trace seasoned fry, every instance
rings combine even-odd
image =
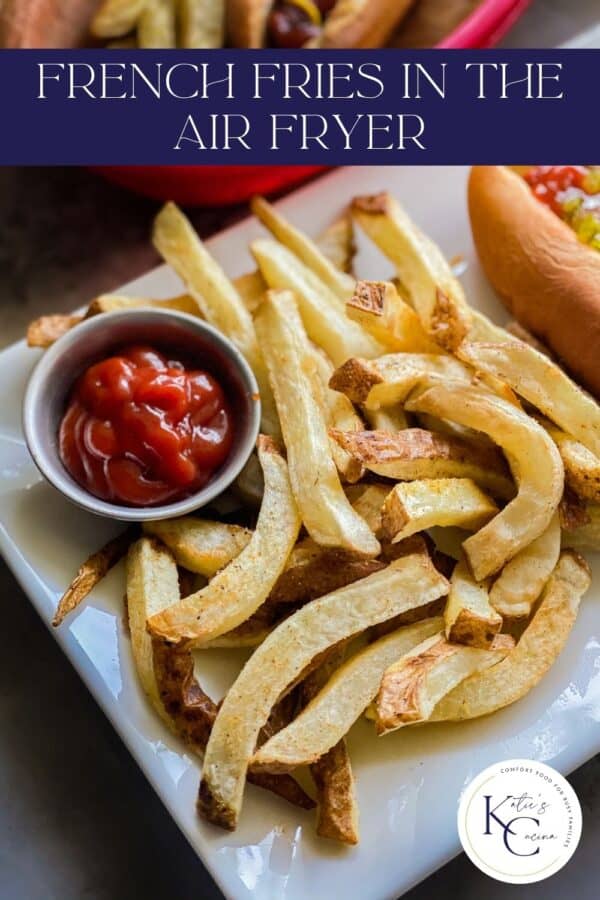
[[[339,218],[332,222],[318,238],[318,244],[322,254],[326,256],[338,269],[345,273],[352,274],[354,258],[356,251],[352,219],[348,212],[344,212]]]
[[[345,741],[342,737],[336,745],[331,748],[317,760],[311,764],[310,771],[317,790],[318,808],[317,835],[353,845],[359,842],[358,823],[358,807],[353,773]],[[323,688],[333,673],[343,662],[345,647],[332,653],[319,667],[309,674],[301,685],[301,703],[306,706]]]
[[[553,362],[533,348],[520,341],[509,344],[482,343],[474,344],[464,342],[458,350],[460,357],[479,370],[487,372],[504,381],[518,394],[538,409],[553,422],[577,440],[596,456],[600,456],[600,408],[591,396],[583,391]]]
[[[353,296],[346,303],[346,310],[348,317],[359,324],[379,342],[387,353],[408,352],[430,353],[437,354],[443,352],[438,344],[428,336],[416,312],[399,295],[395,285],[390,282],[357,281]]]
[[[246,358],[253,370],[259,386],[262,406],[262,430],[276,437],[280,432],[265,364],[258,346],[251,317],[235,288],[216,261],[211,256],[185,216],[173,203],[165,205],[154,221],[153,242],[158,251],[184,282],[188,291],[196,301],[207,321],[225,334],[237,347]]]
[[[489,582],[476,582],[471,574],[463,558],[455,566],[450,581],[450,590],[444,614],[445,634],[448,641],[459,643],[482,649],[489,649],[502,626],[502,616],[491,606],[489,592]]]
[[[145,49],[166,49],[176,47],[176,33],[175,0],[145,0],[144,6],[139,18],[137,26],[137,35],[140,48]]]
[[[202,589],[148,620],[148,627],[153,635],[177,644],[181,642],[199,645],[231,631],[251,616],[265,600],[276,582],[296,541],[301,524],[300,516],[292,492],[286,463],[271,439],[261,435],[258,444],[258,452],[265,479],[265,492],[256,528],[247,546]]]
[[[590,568],[578,554],[568,551],[562,553],[558,563],[543,592],[540,604],[514,650],[500,663],[485,672],[473,675],[457,687],[438,704],[430,718],[431,721],[461,720],[489,714],[518,700],[530,691],[541,679],[555,661],[565,644],[576,618],[580,600],[590,585]]]
[[[317,760],[340,741],[376,695],[384,672],[389,666],[410,649],[440,630],[443,624],[442,617],[434,617],[396,630],[362,649],[341,666],[306,708],[284,729],[257,751],[252,761],[252,769],[285,772]]]
[[[217,49],[224,46],[225,36],[225,0],[178,0],[177,8],[179,23],[179,46],[185,49]]]
[[[252,536],[251,530],[234,525],[230,525],[220,522],[200,519],[192,516],[187,516],[176,519],[145,522],[143,528],[145,532],[158,538],[172,551],[178,565],[211,579],[216,573],[234,559],[246,547]]]
[[[386,498],[382,511],[382,531],[394,544],[420,531],[436,526],[457,526],[472,530],[478,529],[498,513],[497,505],[469,478],[440,478],[401,483],[394,486]]]
[[[68,315],[54,314],[40,317],[29,324],[27,329],[26,338],[28,347],[46,348],[50,346],[64,334],[81,322],[83,317],[79,315]]]
[[[449,356],[429,354],[402,353],[383,356],[372,360],[356,358],[350,358],[337,368],[330,381],[330,387],[343,393],[354,403],[363,403],[366,409],[376,409],[382,406],[387,407],[405,401],[411,391],[419,384],[444,383],[449,380],[470,383],[472,379],[471,373],[461,362]]]
[[[249,762],[254,752],[259,729],[265,722],[274,703],[315,658],[329,648],[369,627],[411,608],[433,601],[447,591],[447,583],[424,554],[412,554],[393,562],[385,569],[355,583],[309,603],[279,625],[257,649],[248,661],[224,700],[216,720],[206,752],[199,798],[199,810],[209,821],[229,829],[235,828],[241,809],[245,777]],[[344,730],[329,746],[333,746],[345,734]]]
[[[357,355],[369,358],[380,354],[381,347],[355,323],[346,318],[343,302],[310,270],[305,266],[285,247],[269,240],[257,240],[252,243],[250,248],[264,278],[272,289],[293,291],[303,323],[309,338],[326,352],[335,365],[339,365],[350,356]]]
[[[534,604],[555,568],[559,558],[561,538],[559,517],[557,511],[553,516],[548,527],[541,535],[522,550],[503,568],[490,590],[490,602],[501,616],[512,618],[529,616]]]
[[[61,598],[54,615],[52,625],[57,628],[67,615],[79,606],[97,584],[101,581],[111,568],[125,556],[137,533],[135,528],[130,528],[104,545],[100,550],[93,554],[82,564],[73,580]]]
[[[474,577],[480,581],[499,571],[505,563],[546,530],[562,496],[564,479],[562,462],[555,445],[540,425],[519,409],[496,395],[458,383],[438,384],[413,396],[406,405],[410,411],[423,411],[482,431],[494,440],[505,452],[518,488],[517,494],[494,519],[465,541],[464,550]]]
[[[146,0],[103,0],[92,20],[90,27],[91,33],[97,38],[112,38],[124,36],[134,29],[146,5]]]
[[[304,524],[312,538],[324,546],[342,547],[366,556],[377,556],[379,544],[367,525],[352,509],[344,494],[331,454],[322,408],[316,399],[314,354],[308,342],[292,294],[270,291],[256,318],[257,332],[267,364],[287,449],[291,484]]]
[[[398,203],[389,194],[384,193],[373,196],[353,198],[352,212],[355,219],[368,235],[394,264],[427,333],[440,345],[448,350],[454,350],[468,333],[470,322],[470,313],[463,291],[438,247],[418,229]]]
[[[314,551],[299,559],[295,550],[269,596],[269,603],[299,604],[310,601],[354,582],[384,568],[386,564],[379,560],[357,558],[352,554],[342,550],[324,548],[314,545]]]
[[[489,649],[478,648],[451,643],[439,632],[411,649],[385,670],[374,705],[374,715],[377,734],[382,735],[409,724],[415,724],[427,721],[438,702],[466,678],[497,664],[511,652],[515,642],[507,635],[497,636],[497,645]]]
[[[484,446],[478,446],[460,438],[415,428],[408,428],[395,434],[378,431],[339,431],[330,429],[330,434],[338,444],[369,470],[383,477],[404,481],[435,478],[455,478],[468,477],[495,496],[508,498],[514,495],[515,489],[504,460],[497,450]]]
[[[562,542],[563,546],[579,550],[583,550],[600,551],[600,505],[596,504],[589,504],[586,509],[588,521],[585,523],[569,531],[563,531],[562,536]]]
[[[254,197],[251,202],[251,211],[282,245],[287,248],[335,294],[344,302],[351,296],[354,290],[355,280],[337,267],[324,255],[315,242],[287,221],[281,213],[265,199],[261,197]]]

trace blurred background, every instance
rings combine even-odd
[[[0,561],[0,589],[3,599],[3,630],[12,640],[4,642],[0,658],[0,900],[185,900],[217,900],[221,896],[113,730],[43,626],[4,564]],[[159,204],[110,184],[91,172],[77,169],[4,169],[0,169],[0,347],[20,338],[28,321],[48,311],[67,311],[151,268],[159,261],[149,243],[149,224]],[[408,900],[459,898],[473,900],[483,895],[492,900],[561,900],[571,894],[582,900],[598,898],[600,822],[600,761],[596,758],[574,774],[571,780],[583,804],[584,828],[581,846],[568,866],[547,882],[516,888],[486,879],[462,855],[407,895]],[[579,44],[599,46],[600,0],[536,0],[500,44],[506,47],[553,46],[579,38]],[[194,209],[190,215],[203,238],[245,216],[245,204],[223,208]]]

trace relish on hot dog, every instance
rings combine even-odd
[[[600,218],[600,166],[537,166],[527,167],[479,166],[472,169],[469,181],[469,211],[474,240],[481,263],[489,279],[514,317],[558,355],[581,384],[600,397]]]

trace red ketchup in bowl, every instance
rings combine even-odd
[[[94,495],[106,501],[129,506],[150,506],[180,500],[203,487],[225,461],[232,447],[234,431],[231,409],[222,387],[212,374],[155,347],[132,345],[89,367],[75,383],[59,428],[59,452],[64,466],[76,481]]]

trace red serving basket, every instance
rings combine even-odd
[[[326,168],[322,166],[209,166],[134,166],[96,167],[97,171],[113,182],[142,194],[161,200],[172,200],[183,205],[224,206],[245,201],[255,194],[270,194],[303,181]],[[444,49],[482,49],[494,46],[518,20],[533,0],[484,0],[454,31],[437,45]]]

